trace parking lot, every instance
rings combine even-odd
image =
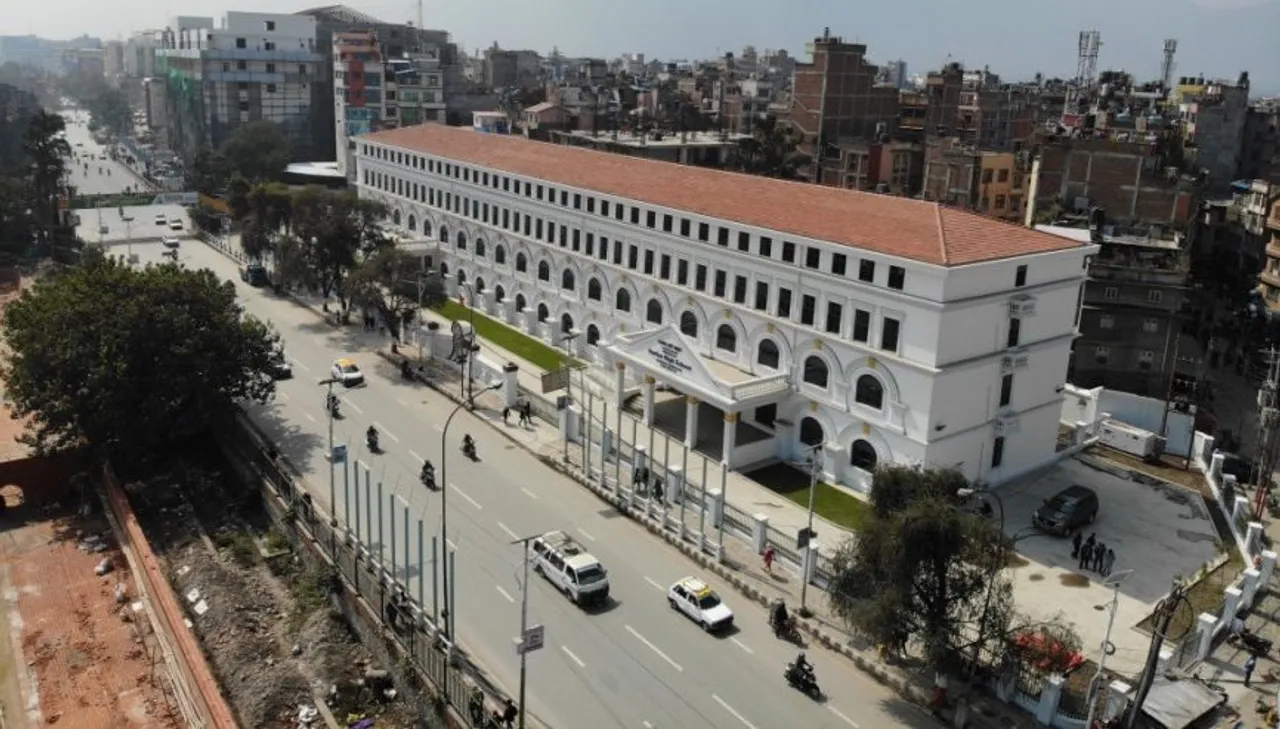
[[[1018,606],[1034,618],[1047,618],[1059,612],[1075,625],[1083,639],[1087,657],[1095,659],[1107,628],[1107,611],[1113,593],[1099,574],[1078,568],[1069,539],[1038,533],[1030,527],[1030,514],[1047,499],[1068,486],[1080,484],[1096,491],[1101,506],[1096,521],[1082,530],[1086,539],[1091,533],[1117,553],[1113,573],[1132,570],[1121,582],[1117,615],[1111,640],[1118,650],[1107,662],[1117,671],[1139,671],[1145,659],[1150,637],[1134,629],[1149,613],[1155,603],[1168,592],[1175,576],[1190,576],[1218,555],[1218,538],[1203,498],[1194,491],[1134,472],[1105,459],[1105,450],[1070,457],[1052,468],[998,489],[1005,509],[1005,532],[1015,538],[1020,563],[1011,569]]]

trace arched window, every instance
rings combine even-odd
[[[730,352],[736,352],[737,337],[736,332],[733,327],[727,324],[723,324],[717,329],[716,344],[716,348],[722,350]]]
[[[855,390],[855,402],[876,409],[883,409],[884,387],[878,378],[869,374],[864,374],[857,379]]]
[[[567,269],[562,272],[561,287],[566,290],[571,291],[575,289],[576,280],[572,270]]]
[[[482,293],[486,290],[485,285],[483,278],[477,276],[473,285],[475,294],[479,294]]]
[[[459,269],[456,274],[456,279],[457,283],[461,286],[465,286],[467,283],[467,279],[466,275],[465,270]]]
[[[680,330],[682,334],[695,339],[698,337],[698,320],[696,315],[691,311],[686,311],[681,314],[680,321]]]
[[[567,334],[571,332],[574,326],[574,322],[570,314],[566,313],[561,316],[561,332]]]
[[[494,296],[495,303],[502,303],[505,299],[505,292],[504,288],[501,284],[495,285]]]
[[[800,441],[803,445],[811,447],[823,444],[825,440],[825,434],[821,424],[814,418],[810,417],[806,417],[801,420],[799,436]]]
[[[874,447],[867,440],[859,439],[852,443],[850,450],[850,465],[865,471],[874,471],[878,462],[878,456]]]
[[[627,312],[631,312],[631,298],[629,292],[625,289],[619,289],[615,297],[615,308],[620,311]]]
[[[417,224],[416,215],[410,214],[407,219],[407,224],[408,230],[412,232],[416,232]]]
[[[541,261],[538,265],[537,276],[538,280],[549,282],[551,274],[549,265],[547,261]]]
[[[646,320],[651,323],[657,324],[661,324],[663,319],[663,311],[661,303],[656,299],[650,299],[646,308]]]
[[[805,383],[824,388],[828,387],[829,373],[829,368],[825,361],[820,357],[815,355],[807,358],[804,363],[803,380]]]
[[[599,340],[599,330],[597,326],[593,324],[588,326],[586,335],[587,337],[587,344],[590,346],[596,346]]]
[[[484,257],[486,254],[486,243],[483,238],[477,238],[474,243],[474,252],[477,257]]]
[[[467,237],[465,233],[460,230],[456,235],[456,250],[463,251],[467,250]]]
[[[392,221],[394,225],[399,226],[401,221],[401,214],[399,210],[394,210],[392,214]]]
[[[517,312],[524,312],[527,308],[527,303],[525,297],[521,294],[516,294],[516,308]]]
[[[549,309],[545,303],[538,304],[537,313],[537,321],[540,323],[546,322],[549,317]]]
[[[429,220],[424,219],[422,222],[422,233],[423,237],[430,237],[432,233],[432,226]]]
[[[527,256],[522,252],[517,252],[515,267],[517,272],[522,273],[527,272]]]
[[[439,239],[443,242],[448,243],[449,239],[449,234],[448,230],[446,226],[441,226],[439,229]]]
[[[757,349],[757,364],[773,369],[778,369],[780,364],[780,352],[776,343],[772,339],[761,339]]]
[[[600,301],[602,297],[602,288],[599,280],[595,278],[591,278],[588,283],[587,298],[594,301]]]
[[[506,263],[506,254],[505,247],[500,244],[495,246],[494,258],[495,263],[501,265]]]

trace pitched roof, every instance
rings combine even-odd
[[[473,129],[425,124],[372,133],[364,138],[368,141],[539,179],[552,183],[790,234],[937,265],[955,266],[1080,247],[1080,243],[934,203],[703,168],[529,140],[516,136],[477,133]]]

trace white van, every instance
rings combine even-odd
[[[543,576],[577,605],[606,604],[609,593],[609,584],[606,570],[601,563],[570,537],[561,531],[552,531],[533,540],[533,570]]]

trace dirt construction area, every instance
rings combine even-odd
[[[329,600],[331,577],[303,566],[282,535],[272,529],[256,495],[247,495],[237,484],[231,485],[206,462],[200,467],[177,466],[165,473],[128,484],[129,497],[179,599],[242,726],[263,729],[324,726],[327,711],[341,727],[371,718],[378,729],[416,726],[414,708],[400,699]]]

